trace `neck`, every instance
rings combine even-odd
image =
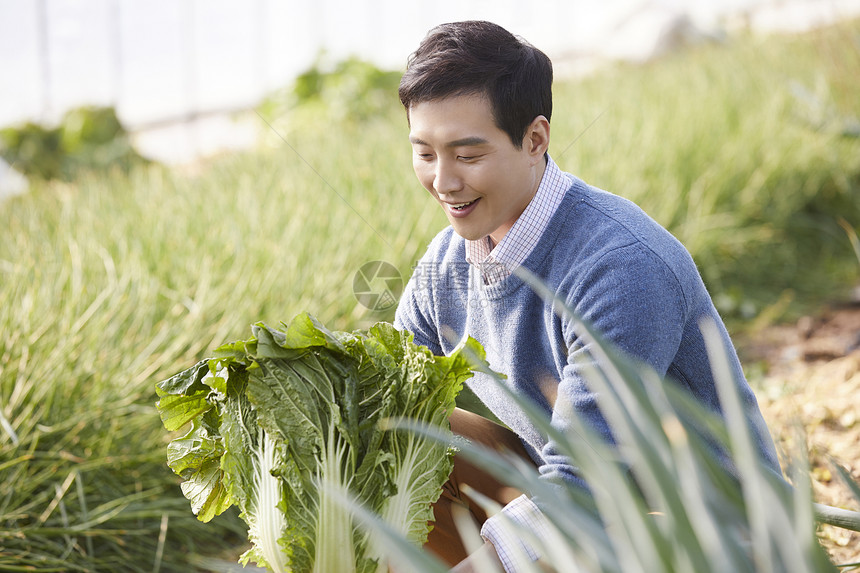
[[[531,183],[532,188],[527,201],[516,218],[519,218],[534,198],[539,188],[546,170],[547,164],[546,155],[542,160],[535,166]],[[489,239],[491,244],[491,248],[496,246],[504,237],[513,225],[513,224],[506,226],[497,230],[489,235]]]

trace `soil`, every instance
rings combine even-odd
[[[762,411],[779,449],[785,470],[792,454],[798,450],[798,441],[805,439],[815,502],[860,512],[860,500],[856,499],[831,465],[835,462],[847,470],[855,482],[860,482],[860,303],[825,309],[819,316],[801,318],[796,324],[772,326],[734,339],[757,394]],[[860,562],[860,533],[823,524],[819,529],[819,539],[836,565]]]

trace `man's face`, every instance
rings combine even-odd
[[[410,138],[413,149],[413,167],[420,182],[440,204],[455,232],[466,239],[477,240],[489,235],[497,245],[525,209],[537,190],[545,167],[543,154],[548,144],[549,126],[542,116],[529,126],[521,150],[515,147],[507,134],[495,125],[488,99],[479,95],[452,97],[415,104],[409,108]],[[534,127],[537,121],[539,134],[535,138]],[[544,134],[546,141],[539,140]]]

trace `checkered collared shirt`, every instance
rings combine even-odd
[[[499,244],[493,247],[489,236],[475,241],[466,240],[466,261],[479,269],[485,284],[493,284],[506,278],[522,263],[535,247],[566,192],[572,184],[570,178],[558,168],[551,158],[547,155],[547,165],[537,192],[526,208]]]

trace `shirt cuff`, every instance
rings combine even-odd
[[[481,529],[481,537],[493,544],[506,573],[515,573],[526,567],[528,563],[536,561],[542,556],[534,546],[523,539],[524,535],[538,539],[545,539],[549,524],[534,502],[524,494],[505,506],[500,513],[488,518],[484,523]]]

